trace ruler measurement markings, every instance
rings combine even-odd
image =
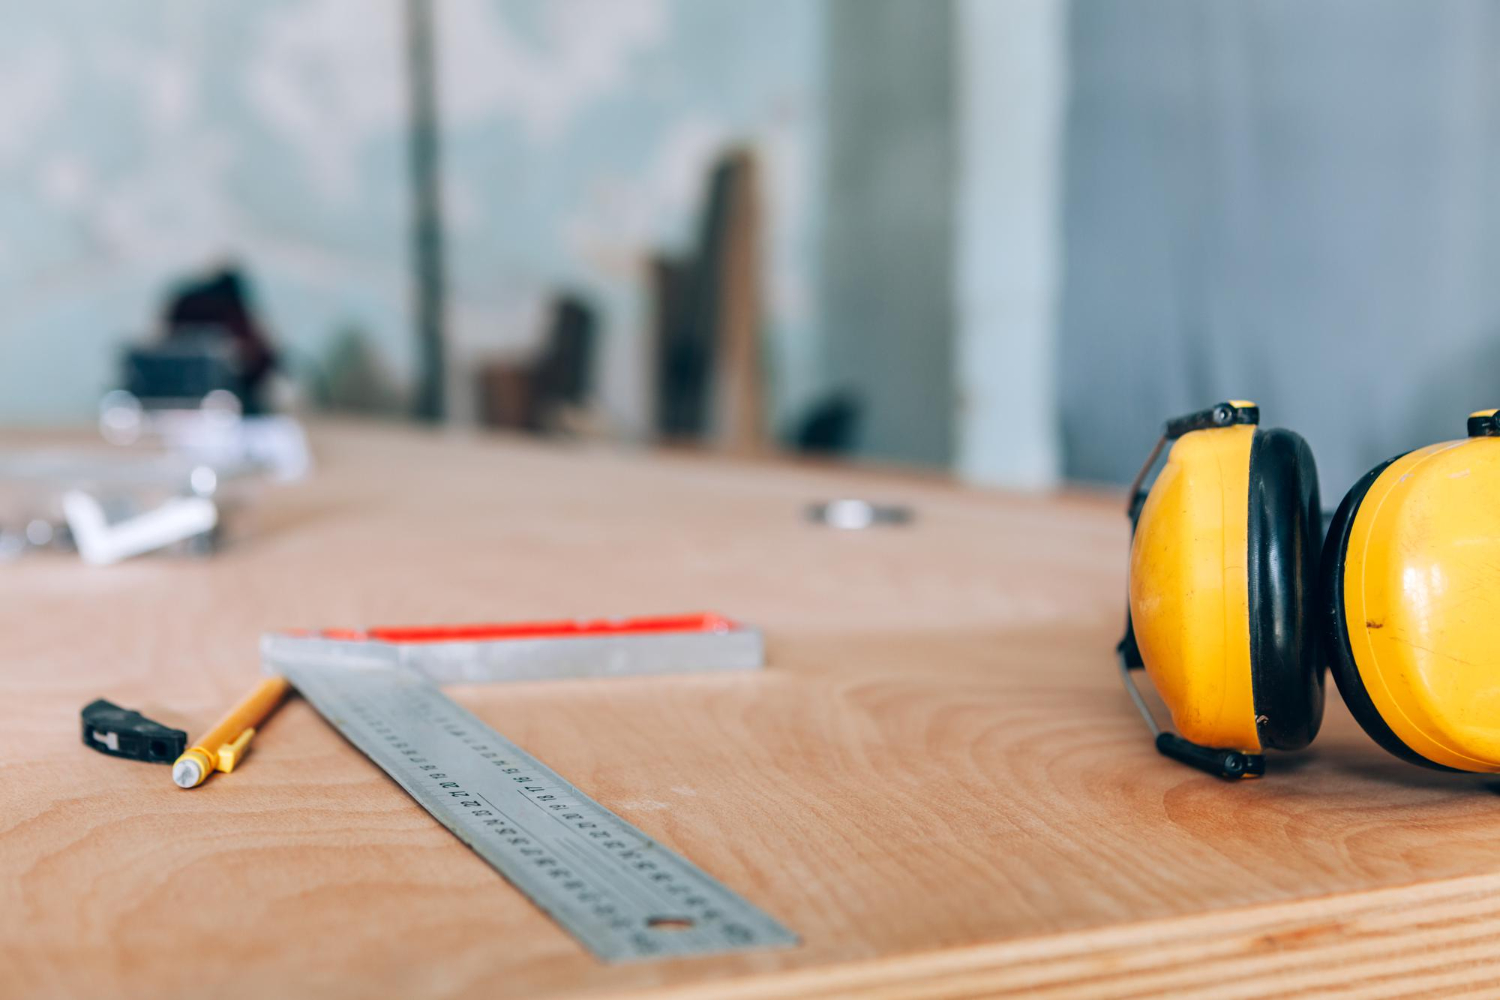
[[[713,950],[711,931],[707,922],[699,913],[685,912],[679,902],[674,901],[665,906],[642,906],[638,908],[643,912],[653,914],[657,919],[673,922],[686,919],[686,926],[674,933],[681,936],[691,937],[695,943],[706,950]],[[563,845],[581,858],[586,859],[591,866],[599,864],[598,859],[592,857],[586,849],[572,843],[567,843]]]
[[[293,663],[282,666],[320,711],[444,825],[597,956],[608,961],[702,954],[796,944],[796,936],[687,860],[647,836],[405,668],[310,665],[305,672]],[[517,812],[522,803],[556,822],[538,827]]]
[[[593,802],[593,810],[585,810],[582,803],[561,800],[547,805],[542,814],[559,823],[571,836],[559,843],[597,872],[610,877],[599,854],[610,850],[620,859],[630,861],[657,847],[655,842],[626,827],[624,820]],[[631,901],[641,910],[661,919],[695,918],[694,924],[718,917],[712,910],[684,913],[683,901],[671,897],[690,893],[690,889],[679,881],[681,872],[675,877],[663,871],[658,872],[674,882],[669,888],[657,876],[648,876],[646,882],[632,887],[638,891]],[[581,815],[590,811],[609,824],[587,834],[592,840],[582,839],[578,822],[567,819],[569,809]],[[659,860],[671,860],[671,855],[661,853],[659,858],[646,859],[647,870],[660,870]],[[632,865],[638,871],[643,870],[638,862]]]
[[[392,762],[393,766],[414,778],[430,779],[432,774],[442,774],[422,756],[409,757],[395,744],[388,748],[375,744],[371,746],[360,745],[360,741],[356,740],[356,744],[369,755],[382,762],[381,758],[387,757],[386,749],[397,750],[397,755]],[[534,834],[512,816],[488,798],[484,800],[498,816],[496,825],[485,824],[491,833],[511,827],[526,837],[529,842],[538,842]],[[353,707],[357,714],[380,736],[382,728],[392,733],[396,732],[387,722],[379,721],[381,717],[360,700],[355,700]],[[407,790],[419,799],[430,798],[438,802],[444,802],[437,792],[424,784],[419,783]],[[507,837],[507,832],[498,834]],[[475,817],[486,821],[486,817]]]
[[[555,904],[544,903],[527,887],[527,882],[535,882],[538,889],[545,886],[534,869],[540,867],[550,853],[543,845],[543,839],[516,818],[487,797],[476,795],[492,808],[505,823],[499,826],[491,826],[488,818],[481,817],[489,832],[503,838],[529,861],[532,869],[501,864],[499,860],[490,858],[488,849],[494,842],[489,838],[470,838],[445,822],[446,826],[478,852],[512,882],[522,888],[544,912],[556,917]],[[616,896],[628,912],[630,900],[606,882],[601,885],[583,885],[584,892],[573,890],[573,902],[587,910],[580,916],[611,921],[617,930],[628,926],[628,922],[619,917],[620,907],[611,906],[608,912],[601,913],[596,900],[584,896],[596,897],[603,893]],[[382,718],[366,702],[356,701],[356,709],[365,720]],[[425,757],[397,760],[397,765],[415,765],[419,768],[428,766]],[[430,787],[420,786],[430,796],[440,802],[444,802]],[[434,770],[412,776],[425,777],[441,773]],[[382,725],[392,733],[398,733],[388,721]],[[378,724],[370,723],[373,728]]]
[[[637,909],[659,918],[672,918],[689,916],[683,913],[680,904],[656,892],[656,887],[649,885],[632,885],[628,887],[635,892],[632,899]],[[569,840],[561,842],[561,846],[573,852],[576,857],[587,859],[589,866],[606,872],[605,877],[609,878],[608,870],[601,867],[607,862],[585,846],[573,841]]]
[[[692,915],[684,914],[679,906],[672,905],[665,907],[647,906],[639,908],[643,912],[652,914],[658,919],[674,923],[679,929],[672,932],[685,944],[690,943],[706,951],[718,950],[712,937],[712,930],[706,922]],[[564,845],[581,855],[587,854],[584,850],[573,844]],[[676,921],[686,921],[677,925]]]
[[[630,925],[625,916],[631,911],[630,901],[605,879],[566,866],[533,830],[503,810],[496,808],[504,819],[504,825],[486,829],[489,836],[461,837],[504,876],[520,888],[545,912],[559,920],[571,909],[577,921],[589,923],[605,921],[615,930],[624,930]],[[547,890],[554,871],[556,880],[568,896],[560,900]],[[605,947],[586,932],[579,931],[597,951]],[[507,847],[523,859],[518,861],[495,851]],[[487,797],[476,795],[481,801],[494,805]],[[496,843],[496,837],[504,841],[504,847]]]
[[[582,809],[582,803],[572,803],[562,800],[545,805],[539,801],[550,791],[575,790],[564,780],[552,784],[536,779],[529,773],[511,776],[519,784],[513,791],[543,810],[543,815],[552,817],[573,836],[559,842],[559,847],[567,848],[578,859],[587,859],[588,864],[629,910],[633,909],[644,919],[656,919],[671,923],[685,919],[690,926],[689,934],[700,934],[703,923],[718,919],[720,914],[709,906],[707,900],[694,900],[706,908],[695,907],[692,914],[682,912],[681,903],[663,894],[655,876],[647,876],[648,882],[620,887],[606,870],[601,870],[597,856],[602,845],[581,840],[570,822],[552,809],[565,810],[571,805]],[[629,861],[637,871],[653,871],[659,868],[656,859],[646,859],[641,852],[657,847],[655,842],[628,828],[623,820],[598,804],[590,803],[592,813],[616,829],[593,830],[589,836],[606,836],[629,839],[633,844],[622,841],[614,849],[622,860]],[[449,735],[472,747],[480,745],[457,726],[447,725],[446,730]],[[509,767],[508,772],[520,770],[541,773],[538,767],[521,768]],[[593,912],[602,917],[613,916],[613,911],[605,915],[596,906]],[[611,924],[618,927],[628,926],[627,921],[615,920]],[[543,865],[543,857],[533,857],[533,863]],[[504,759],[498,759],[495,764],[510,763]],[[638,890],[632,897],[630,889]]]
[[[674,880],[670,886],[660,884],[660,880],[654,880],[640,887],[648,891],[661,917],[690,916],[701,922],[713,921],[720,915],[710,907],[711,900],[703,896],[693,895],[693,889],[682,880]],[[582,853],[586,853],[584,848],[574,847]]]
[[[636,871],[654,873],[642,876],[647,880],[639,887],[648,891],[643,895],[659,911],[655,915],[660,918],[691,917],[696,923],[717,921],[723,914],[712,906],[713,899],[690,895],[692,890],[683,880],[687,878],[711,878],[690,862],[663,849],[653,840],[633,828],[623,819],[599,804],[590,802],[596,812],[607,820],[613,831],[599,830],[594,833],[637,841],[634,846],[622,843],[620,848],[615,848],[607,841],[579,846],[573,841],[564,841],[564,846],[571,846],[584,857],[595,853],[588,848],[612,849],[619,859],[629,862]],[[561,815],[548,812],[567,828],[571,828]],[[685,906],[692,912],[682,912]],[[674,899],[678,894],[685,898]]]
[[[607,869],[601,867],[600,859],[574,843],[563,842],[561,846],[572,852],[578,863],[585,867],[593,869],[598,877],[606,884],[621,901],[623,907],[626,912],[645,913],[652,913],[654,908],[641,906],[638,899],[632,893],[633,886],[627,885],[620,885]]]
[[[616,827],[618,835],[631,837],[639,842],[638,846],[618,851],[615,856],[630,863],[637,872],[651,872],[639,886],[657,917],[662,919],[689,918],[695,927],[722,920],[725,901],[720,899],[716,908],[713,896],[730,897],[730,892],[689,861],[663,848],[628,825],[626,821],[596,803],[596,809]],[[722,925],[725,932],[737,938],[753,939],[754,930],[732,922],[727,922]],[[713,888],[698,887],[700,892],[707,891],[710,895],[694,895],[686,879],[705,880]],[[564,846],[571,847],[582,855],[590,855],[589,847],[609,845],[579,845],[573,841],[563,841]]]
[[[627,825],[625,821],[602,806],[586,799],[566,780],[546,769],[553,780],[533,780],[530,774],[512,774],[513,779],[522,786],[516,790],[546,816],[555,820],[576,837],[586,832],[587,836],[598,843],[586,845],[614,850],[623,860],[631,860],[642,851],[657,847],[655,842]],[[504,770],[509,773],[525,770],[541,773],[543,766],[526,768],[508,767]],[[472,739],[465,733],[461,738],[464,743],[475,748],[487,746]],[[587,825],[599,828],[585,831],[584,814],[593,814]],[[509,759],[498,759],[491,762],[498,765],[509,764]],[[548,801],[555,797],[552,793],[561,793],[569,797]],[[578,819],[572,819],[565,815],[570,812],[578,814]],[[460,737],[456,726],[449,734]],[[580,849],[583,856],[589,856],[590,850]],[[649,862],[649,868],[656,868],[655,862]],[[601,820],[613,829],[600,825]],[[671,902],[661,898],[660,902]]]
[[[752,941],[756,934],[752,928],[732,921],[724,921],[725,911],[738,898],[689,861],[663,848],[648,839],[645,850],[653,851],[648,858],[641,849],[632,849],[619,856],[627,860],[641,854],[641,861],[631,866],[637,871],[655,871],[640,886],[653,904],[647,911],[655,910],[654,917],[667,920],[687,918],[694,929],[720,922],[721,931],[737,940]],[[565,840],[564,844],[584,854],[589,852]],[[703,882],[696,886],[689,885],[687,879]],[[621,818],[613,817],[620,824],[625,823]],[[680,895],[681,899],[671,898]]]

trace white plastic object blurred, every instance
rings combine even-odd
[[[129,446],[148,440],[159,441],[169,453],[224,470],[264,471],[279,481],[295,481],[305,478],[312,469],[312,458],[305,431],[296,419],[282,414],[244,416],[238,397],[225,390],[213,390],[203,397],[198,406],[178,409],[148,409],[129,391],[113,390],[101,400],[99,426],[102,437],[111,444]]]
[[[152,551],[210,530],[218,523],[218,511],[213,501],[200,496],[174,498],[156,508],[112,525],[107,522],[103,509],[95,498],[82,490],[70,490],[62,496],[63,511],[79,555],[90,565],[108,565],[130,557]]]

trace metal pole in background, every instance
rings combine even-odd
[[[418,366],[413,415],[418,420],[440,422],[445,418],[444,295],[443,241],[439,165],[439,124],[436,89],[431,0],[405,0],[409,97],[409,150],[413,199],[412,242],[416,303]]]

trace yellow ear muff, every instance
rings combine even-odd
[[[1328,652],[1341,693],[1358,721],[1375,740],[1396,755],[1418,763],[1466,771],[1500,772],[1500,439],[1495,410],[1473,414],[1469,439],[1433,445],[1401,456],[1369,472],[1346,496],[1332,525],[1322,561]]]
[[[1256,729],[1250,665],[1248,574],[1248,483],[1250,451],[1256,428],[1248,424],[1190,432],[1176,441],[1141,511],[1131,548],[1129,598],[1134,633],[1147,673],[1169,710],[1176,730],[1193,743],[1257,753],[1262,749]]]
[[[1133,635],[1143,663],[1182,736],[1197,745],[1257,754],[1268,748],[1291,750],[1304,746],[1314,737],[1322,718],[1323,671],[1316,653],[1315,608],[1320,517],[1315,464],[1304,440],[1287,430],[1259,430],[1251,422],[1193,430],[1177,439],[1140,512],[1131,550],[1130,601]],[[1253,403],[1221,404],[1253,411]]]

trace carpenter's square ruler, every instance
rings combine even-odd
[[[436,630],[376,630],[270,635],[263,642],[264,667],[286,676],[322,715],[424,807],[600,959],[615,962],[794,946],[798,939],[788,929],[692,864],[595,802],[555,772],[442,694],[421,669],[434,644],[508,642],[481,637],[497,629],[530,628],[481,626]],[[720,619],[712,619],[712,627],[739,628]],[[632,623],[602,623],[619,630]]]
[[[265,634],[260,645],[264,660],[320,658],[364,662],[376,659],[408,665],[438,684],[472,683],[754,669],[763,666],[763,641],[759,631],[712,613],[600,620],[281,631]]]

